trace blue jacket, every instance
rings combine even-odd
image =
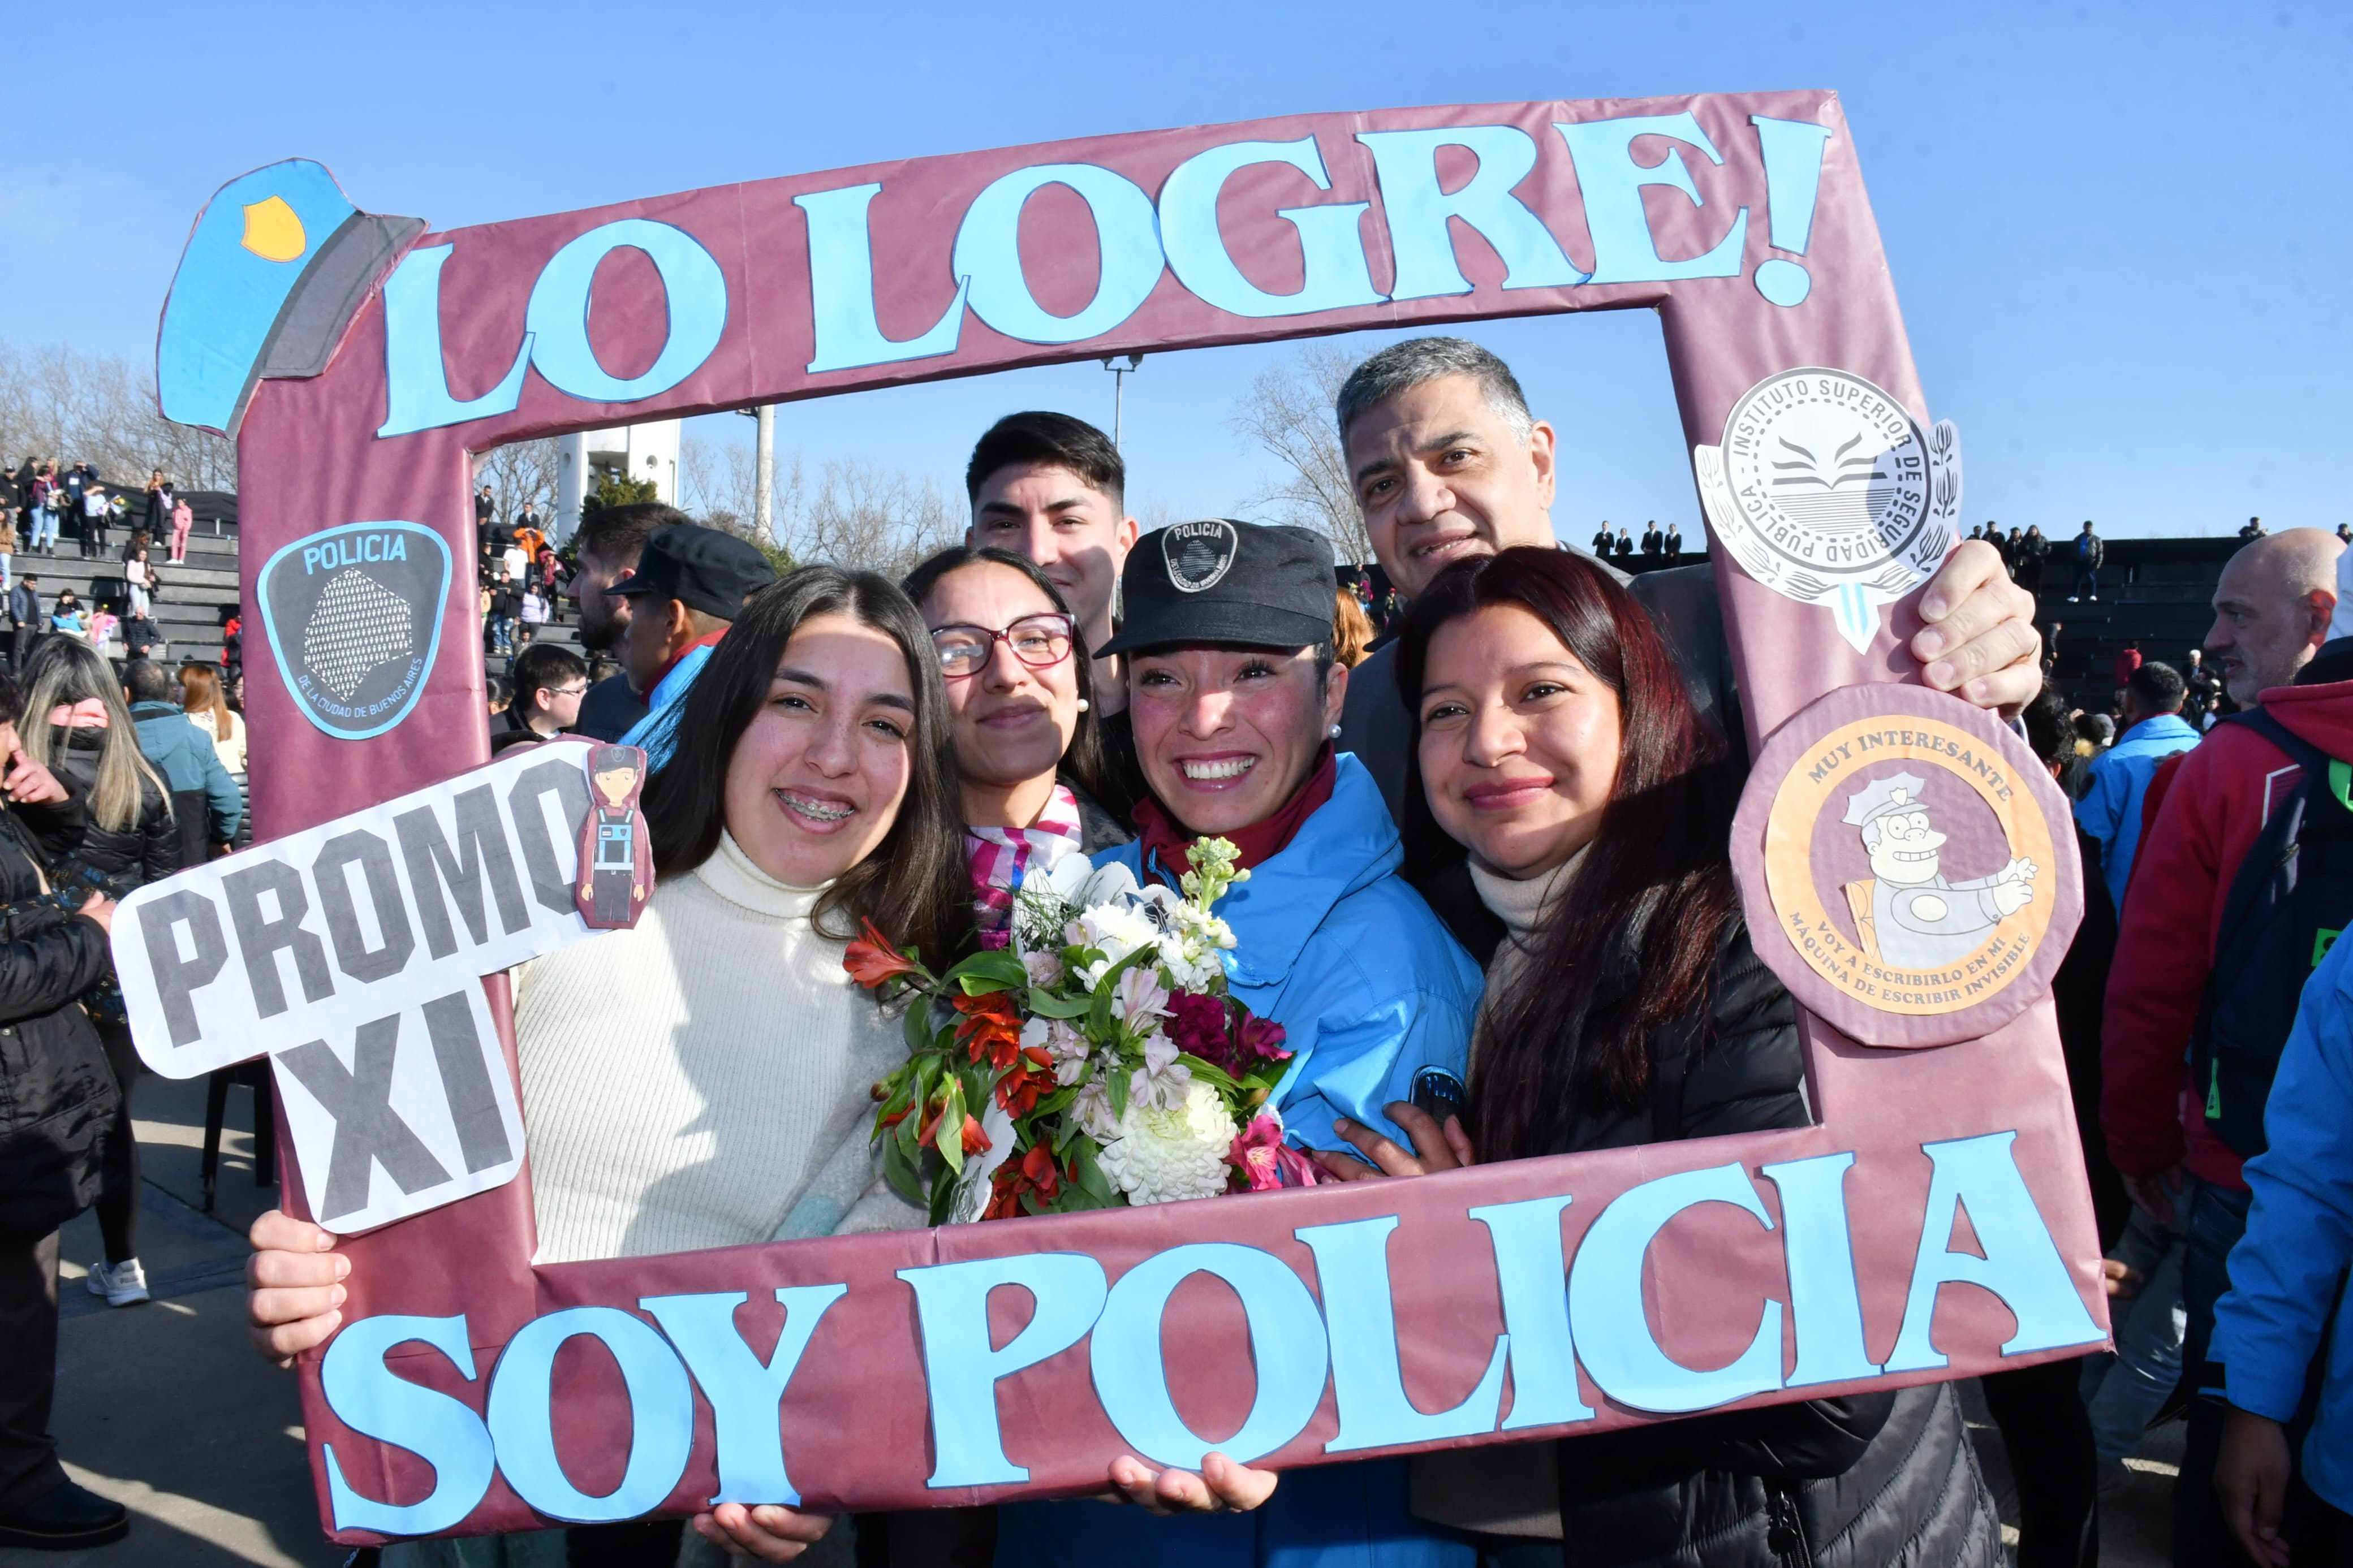
[[[1370,774],[1354,755],[1340,755],[1333,797],[1309,817],[1285,848],[1260,865],[1217,905],[1238,942],[1224,957],[1232,994],[1257,1014],[1283,1025],[1293,1060],[1273,1097],[1293,1142],[1325,1149],[1346,1149],[1331,1128],[1341,1114],[1405,1141],[1380,1108],[1411,1097],[1411,1079],[1426,1065],[1467,1077],[1468,1047],[1482,982],[1480,971],[1419,896],[1398,877],[1401,840]],[[1000,1508],[997,1564],[1010,1568],[1471,1568],[1476,1554],[1462,1538],[1409,1515],[1406,1461],[1399,1458],[1314,1467],[1287,1473],[1271,1502],[1251,1513],[1156,1518],[1139,1509],[1091,1502],[1010,1504]],[[1117,859],[1145,876],[1138,844],[1100,852],[1097,864]],[[1155,863],[1148,871],[1173,882],[1170,869]]]
[[[179,707],[165,702],[136,702],[130,710],[135,722],[141,752],[163,773],[174,798],[174,812],[185,810],[200,794],[210,817],[211,843],[232,843],[241,823],[244,805],[237,784],[219,761],[216,749]]]
[[[2116,908],[2122,910],[2126,888],[2142,829],[2141,805],[2149,782],[2162,760],[2197,745],[2200,732],[2176,714],[2166,714],[2141,721],[2090,764],[2088,789],[2074,809],[2078,824],[2101,845],[2103,876]]]
[[[2337,1284],[2353,1260],[2353,941],[2338,941],[2308,982],[2268,1100],[2265,1117],[2268,1152],[2248,1162],[2242,1173],[2253,1194],[2244,1236],[2229,1257],[2230,1289],[2217,1306],[2211,1357],[2223,1365],[2227,1400],[2243,1410],[2286,1424],[2295,1414],[2333,1308],[2336,1319],[2317,1420],[2304,1447],[2304,1478],[2317,1494],[2340,1510],[2353,1511],[2353,1294],[2340,1296]]]
[[[648,713],[621,736],[619,743],[646,750],[650,769],[659,769],[667,763],[675,747],[677,722],[681,716],[685,698],[698,674],[712,654],[711,644],[690,647],[659,679],[648,696]]]

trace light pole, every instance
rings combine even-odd
[[[1124,365],[1114,363],[1119,356],[1103,356],[1103,367],[1115,375],[1114,403],[1114,447],[1117,450],[1122,445],[1124,416],[1124,383],[1125,375],[1138,370],[1145,356],[1140,352],[1124,355]]]
[[[762,539],[773,539],[774,438],[774,405],[763,405],[754,409],[735,411],[755,418],[754,522]]]

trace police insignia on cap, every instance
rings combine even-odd
[[[1747,574],[1787,599],[1831,607],[1841,637],[1865,653],[1880,629],[1879,606],[1902,597],[1931,574],[1958,542],[1960,468],[1957,432],[1949,421],[1925,431],[1895,398],[1862,377],[1834,369],[1802,368],[1767,377],[1743,395],[1727,416],[1721,447],[1700,445],[1693,450],[1698,485],[1714,531]]]
[[[1197,593],[1214,586],[1229,573],[1240,549],[1240,535],[1232,523],[1219,519],[1174,524],[1159,532],[1169,582],[1181,592]]]
[[[303,715],[322,731],[340,739],[363,740],[391,730],[412,710],[434,662],[452,572],[450,552],[438,532],[412,522],[390,521],[346,525],[300,538],[272,553],[258,575],[264,630],[288,689]]]

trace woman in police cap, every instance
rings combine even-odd
[[[1139,542],[1123,570],[1124,628],[1101,652],[1126,655],[1134,747],[1152,795],[1135,809],[1138,840],[1097,855],[1174,886],[1196,836],[1230,839],[1252,875],[1219,904],[1238,942],[1228,959],[1231,992],[1255,1014],[1282,1025],[1302,1067],[1275,1097],[1290,1138],[1303,1146],[1336,1147],[1336,1119],[1398,1133],[1382,1107],[1412,1098],[1418,1077],[1459,1085],[1481,984],[1477,967],[1399,873],[1401,841],[1373,779],[1355,757],[1333,752],[1348,672],[1333,657],[1334,562],[1328,539],[1303,529],[1214,520],[1176,524]],[[1319,1467],[1293,1473],[1257,1514],[1159,1517],[1092,1502],[1010,1504],[999,1510],[999,1568],[1107,1563],[1195,1567],[1469,1568],[1474,1554],[1460,1538],[1408,1513],[1403,1460]]]

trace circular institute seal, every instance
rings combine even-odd
[[[1842,635],[1859,650],[1867,650],[1879,627],[1878,606],[1901,597],[1932,574],[1956,543],[1960,486],[1957,436],[1948,421],[1926,433],[1894,397],[1862,377],[1834,369],[1799,368],[1767,377],[1741,396],[1727,416],[1722,446],[1694,448],[1694,468],[1704,504],[1717,535],[1748,574],[1792,601],[1830,606]]]
[[[1865,1045],[1938,1045],[1990,1033],[2042,993],[2064,953],[2082,909],[2079,873],[2064,800],[2017,737],[1957,700],[1918,688],[1880,684],[1837,690],[1803,711],[1772,739],[1751,777],[1735,828],[1736,864],[1757,948],[1804,1004]]]

